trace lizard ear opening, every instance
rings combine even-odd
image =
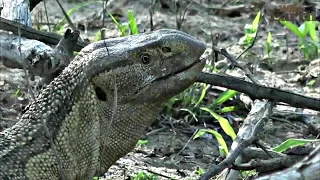
[[[95,90],[97,96],[99,100],[104,101],[108,100],[107,99],[106,94],[100,87],[96,87]]]

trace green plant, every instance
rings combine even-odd
[[[245,36],[241,38],[240,37],[239,43],[240,45],[247,46],[251,45],[255,37],[257,32],[258,32],[258,27],[261,20],[261,13],[260,10],[251,24],[246,24],[244,28],[245,32]]]
[[[134,177],[129,178],[132,180],[157,180],[159,179],[158,176],[157,176],[153,174],[148,174],[144,172],[141,172],[139,173]]]
[[[299,42],[298,46],[302,51],[306,59],[312,59],[318,57],[319,53],[320,46],[319,37],[319,32],[315,30],[319,23],[318,21],[314,21],[313,22],[311,18],[309,22],[308,20],[298,27],[298,26],[289,21],[280,21],[281,25],[282,24],[292,32],[299,38]]]
[[[197,173],[200,177],[201,176],[204,174],[204,170],[200,167],[197,167]]]
[[[270,55],[272,51],[272,46],[271,48],[272,40],[272,33],[270,32],[268,32],[267,40],[265,45],[265,49],[268,55],[269,58],[270,56]]]
[[[102,39],[101,35],[101,31],[99,31],[95,33],[94,41],[96,42]]]
[[[167,104],[167,112],[168,114],[172,114],[173,109],[173,105],[178,104],[180,104],[181,107],[180,110],[193,112],[197,115],[199,111],[199,107],[202,102],[207,90],[207,86],[204,84],[201,85],[200,83],[195,83],[181,93],[171,98]],[[197,94],[197,90],[199,86],[202,88],[202,92],[200,98],[199,98]]]
[[[10,95],[13,97],[17,97],[16,98],[21,96],[22,94],[21,95],[21,90],[19,89],[17,89],[14,94]]]
[[[236,138],[236,134],[233,129],[228,120],[215,112],[224,113],[233,111],[238,108],[234,106],[226,107],[219,109],[220,105],[221,105],[228,100],[236,95],[238,91],[231,90],[227,90],[220,95],[214,102],[208,105],[207,106],[203,100],[208,90],[209,86],[205,84],[196,83],[183,92],[171,99],[170,100],[167,105],[167,113],[172,113],[173,108],[173,104],[180,103],[181,108],[178,110],[187,112],[191,116],[198,122],[197,116],[203,114],[204,111],[207,112],[217,120],[224,131],[228,135],[234,140]],[[220,151],[222,155],[228,154],[228,149],[224,140],[221,134],[213,130],[207,129],[200,129],[193,139],[195,139],[205,134],[206,133],[210,133],[214,135],[218,141],[220,145]],[[198,86],[202,87],[200,98],[196,92]]]
[[[279,152],[283,152],[292,147],[304,145],[311,142],[319,142],[320,140],[318,139],[311,140],[303,139],[296,139],[290,138],[292,139],[288,139],[279,145],[273,148],[274,151]]]
[[[245,171],[241,171],[241,179],[252,179],[253,176],[254,178],[257,174],[256,170],[255,169],[253,170]]]
[[[238,92],[234,90],[227,90],[225,91],[221,94],[219,96],[209,107],[210,109],[215,108],[219,105],[223,104],[225,102],[236,95]]]
[[[313,87],[316,82],[316,80],[311,80],[306,84],[310,87]]]
[[[142,145],[144,145],[148,143],[148,140],[139,140],[137,144]]]
[[[130,30],[131,34],[132,34],[134,35],[139,33],[138,27],[136,21],[133,11],[129,10],[128,11],[128,16],[129,24],[128,22]]]
[[[178,95],[174,96],[176,97],[171,98],[167,104],[167,113],[171,114],[173,106],[175,103],[179,103],[180,101],[182,108],[181,106],[180,110],[191,112],[194,112],[194,115],[199,114],[200,110],[200,106],[205,103],[203,101],[207,91],[210,86],[209,86],[206,84],[199,83],[195,83]],[[198,95],[197,90],[200,88],[202,88],[200,98]],[[206,64],[206,68],[209,68],[209,71],[213,69],[214,67]]]
[[[109,16],[112,18],[113,21],[117,26],[121,33],[121,36],[126,36],[130,34],[126,32],[129,28],[130,31],[131,36],[132,35],[139,34],[139,32],[138,28],[134,14],[132,10],[128,10],[128,22],[122,23],[120,24],[109,12]]]
[[[204,108],[206,107],[202,108],[201,109],[208,112],[216,119],[217,119],[220,125],[226,134],[232,138],[232,140],[235,140],[236,136],[236,134],[233,129],[229,122],[226,118],[224,118],[211,110],[208,108]]]

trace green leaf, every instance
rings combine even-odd
[[[199,130],[193,138],[193,140],[198,138],[202,136],[207,132],[203,130],[205,129],[200,129],[202,130]]]
[[[195,113],[194,114],[191,110],[184,108],[179,109],[182,111],[185,111],[191,114],[196,121],[198,122],[198,120]]]
[[[239,40],[239,44],[242,45],[246,46],[250,44],[251,44],[254,39],[256,35],[261,18],[261,12],[259,11],[256,16],[252,23],[253,24],[245,24],[244,31],[245,29],[245,36],[243,37]]]
[[[272,42],[272,33],[270,32],[268,32],[267,41],[267,43],[271,44]]]
[[[243,179],[250,179],[250,177],[254,177],[258,174],[257,173],[255,169],[253,170],[245,171],[241,171],[241,176],[242,174]]]
[[[208,88],[210,87],[206,84],[203,84],[202,91],[199,99],[194,106],[195,107],[199,105],[202,101],[205,96],[206,93]]]
[[[268,34],[266,44],[266,48],[265,46],[268,56],[269,56],[272,50],[271,47],[272,40],[272,36],[271,32],[268,32]]]
[[[298,27],[294,24],[289,21],[280,21],[281,25],[282,24],[298,36],[300,39],[304,39],[305,38],[301,32],[300,31]]]
[[[232,140],[235,140],[236,136],[236,134],[233,129],[228,120],[227,119],[222,117],[211,110],[205,107],[203,107],[200,109],[208,112],[216,119],[217,119],[220,125],[226,134],[232,138]]]
[[[101,40],[101,32],[99,31],[95,33],[94,41],[95,39],[96,43],[97,41]]]
[[[145,173],[144,172],[140,172],[135,178],[135,180],[141,178],[145,176]]]
[[[310,87],[314,86],[315,82],[316,82],[316,80],[312,80],[310,81],[306,84]]]
[[[158,180],[159,179],[156,175],[150,174],[148,174],[142,171],[143,172],[138,173],[136,177],[135,176],[133,180]]]
[[[119,28],[121,32],[121,36],[127,36],[128,34],[127,33],[127,29],[130,27],[126,24],[121,24],[119,27]]]
[[[314,21],[309,21],[305,22],[307,28],[309,32],[310,37],[315,44],[318,44],[319,42],[319,31],[316,31],[316,22]]]
[[[250,34],[254,33],[253,29],[253,25],[249,24],[245,24],[244,30],[245,28],[245,34]]]
[[[313,17],[311,13],[308,20],[307,18],[306,21],[315,21],[316,19],[315,18],[317,17]]]
[[[148,143],[148,140],[139,140],[137,144],[142,145],[144,145]]]
[[[113,14],[108,13],[110,17],[111,17],[113,21],[117,26],[121,33],[121,36],[127,36],[127,32],[126,32],[129,27],[128,25],[123,25],[118,22],[112,15]]]
[[[21,93],[20,89],[17,89],[15,93],[12,95],[15,97],[19,97],[19,96]]]
[[[304,38],[306,37],[308,32],[308,28],[306,27],[306,23],[304,23],[300,25],[299,28],[298,28]]]
[[[197,133],[193,138],[193,140],[204,135],[206,133],[210,133],[215,136],[218,142],[222,147],[223,151],[227,154],[229,154],[228,148],[226,143],[221,134],[213,130],[209,129],[200,129]]]
[[[247,42],[247,37],[245,36],[241,37],[239,40],[239,44],[245,46],[246,46],[250,43]]]
[[[307,59],[311,59],[310,58],[312,54],[312,48],[309,44],[305,39],[302,39],[300,43],[299,44],[299,48],[302,49],[303,53],[304,53],[304,57]]]
[[[278,146],[273,148],[273,151],[279,152],[283,152],[288,149],[292,147],[299,146],[312,142],[316,142],[320,141],[319,139],[312,140],[300,139],[295,139],[291,138],[293,139],[287,139],[286,141],[282,143]]]
[[[261,18],[261,12],[259,11],[252,23],[252,28],[253,32],[255,32],[256,34]]]
[[[237,91],[233,90],[229,90],[229,89],[225,91],[221,94],[220,95],[215,101],[214,103],[215,105],[219,105],[225,102],[236,95],[237,93]]]
[[[229,107],[224,107],[220,110],[215,111],[217,112],[224,113],[232,112],[238,109],[238,107],[234,106],[227,106]]]
[[[167,109],[167,113],[170,114],[172,113],[173,105],[178,101],[180,100],[176,97],[174,97],[170,99],[167,104],[167,108],[165,109]]]
[[[129,25],[131,33],[131,34],[135,35],[139,33],[138,28],[134,14],[132,10],[128,10],[128,15]]]
[[[197,167],[197,171],[198,175],[202,176],[204,174],[204,170],[200,167]]]

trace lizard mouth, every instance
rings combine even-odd
[[[208,58],[205,56],[201,56],[201,57],[189,65],[183,68],[176,71],[160,77],[153,79],[152,81],[147,83],[141,87],[136,91],[135,90],[135,94],[137,94],[144,89],[151,83],[161,83],[161,81],[164,81],[170,78],[172,78],[179,75],[180,74],[187,73],[185,72],[191,71],[191,69],[196,67],[197,66],[202,67],[201,70],[204,66],[205,60]]]
[[[201,63],[204,63],[205,59],[202,55],[198,60],[195,61],[191,64],[183,68],[176,71],[160,77],[157,78],[153,81],[159,81],[164,80],[168,78],[187,71],[193,67]]]

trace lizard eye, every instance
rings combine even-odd
[[[142,63],[146,64],[150,62],[150,58],[149,55],[145,54],[143,54],[140,56]]]
[[[167,47],[162,47],[162,52],[167,53],[171,52],[171,48]]]
[[[98,99],[102,101],[106,101],[107,99],[107,97],[104,91],[99,87],[98,87],[96,88],[95,89],[96,94],[98,98]]]

